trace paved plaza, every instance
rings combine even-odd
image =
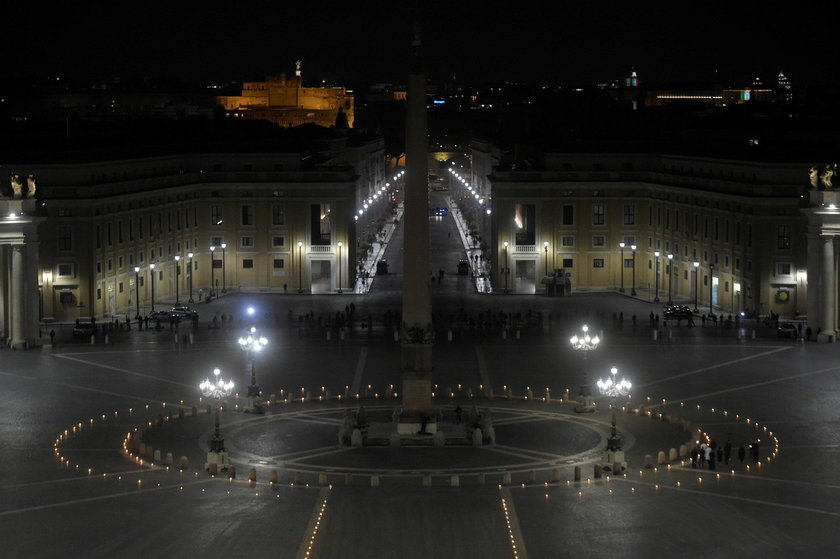
[[[435,404],[446,419],[476,411],[493,414],[496,444],[481,446],[340,447],[337,435],[346,407],[385,414],[398,402],[400,350],[387,317],[399,310],[401,226],[394,231],[384,252],[392,272],[375,278],[369,294],[320,296],[232,293],[198,308],[202,318],[196,328],[112,332],[108,341],[73,340],[70,325],[56,326],[56,346],[28,351],[0,350],[0,532],[7,557],[402,557],[679,557],[712,554],[717,557],[834,557],[840,541],[840,483],[833,477],[840,455],[837,346],[777,338],[774,328],[749,322],[734,328],[673,325],[654,338],[647,316],[662,306],[615,293],[583,293],[564,298],[476,293],[470,278],[455,273],[464,248],[451,217],[431,223],[434,271],[446,269],[443,280],[432,285],[437,337],[435,348]],[[591,381],[608,376],[612,365],[634,383],[617,416],[628,467],[624,474],[595,478],[593,464],[600,462],[610,431],[609,401],[599,397],[595,414],[576,414],[566,400],[577,393],[585,368]],[[216,366],[237,385],[221,417],[221,427],[237,478],[209,477],[202,467],[213,422],[197,386]],[[241,413],[250,378],[236,340],[249,323],[245,311],[250,305],[269,344],[255,361],[257,380],[269,405],[263,415]],[[694,469],[686,458],[645,469],[645,459],[705,436],[734,448],[728,464]],[[151,421],[157,423],[144,441],[176,461],[171,467],[136,459],[122,449],[127,436],[136,440]],[[604,339],[584,362],[568,342],[585,322]],[[328,324],[353,303],[352,320],[343,333]],[[737,449],[759,441],[759,461],[738,458]],[[208,328],[215,314],[233,316],[217,329]],[[186,470],[177,468],[181,455],[190,461]]]

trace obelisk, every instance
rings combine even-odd
[[[425,80],[418,29],[415,26],[408,80],[406,122],[406,166],[403,221],[405,229],[401,337],[401,357],[403,421],[409,424],[419,418],[425,427],[426,420],[432,411],[432,355],[434,339],[431,317],[429,242],[428,143]]]

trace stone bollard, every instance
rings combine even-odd
[[[450,478],[450,486],[454,488],[460,487],[460,478],[458,474],[452,474]]]
[[[380,483],[380,480],[379,475],[371,475],[370,480],[370,486],[373,487],[379,487]]]
[[[363,443],[363,439],[361,431],[357,428],[354,428],[351,434],[351,447],[361,447]]]
[[[486,474],[482,473],[478,475],[478,479],[479,485],[483,486],[484,485],[486,484]]]
[[[174,458],[173,453],[169,452],[165,455],[164,461],[164,465],[169,466],[173,465]]]
[[[141,457],[146,455],[146,444],[142,442],[140,442],[138,446],[138,453]]]
[[[671,328],[669,327],[668,326],[667,331],[669,341],[673,339],[673,332]]]
[[[652,330],[652,337],[653,341],[657,341],[659,332],[657,329],[653,329],[655,330]]]
[[[269,395],[269,405],[275,405],[276,403],[276,395],[272,393],[272,394]]]
[[[189,335],[189,343],[190,345],[194,345],[194,333],[191,332]]]
[[[532,389],[529,386],[526,391],[526,397],[529,401],[534,399],[534,397]]]
[[[301,482],[302,477],[300,472],[294,472],[293,477],[293,483],[296,484],[300,484]]]
[[[213,462],[208,464],[208,471],[209,475],[214,476],[218,475],[218,467],[217,463]]]
[[[529,483],[533,484],[536,483],[536,471],[534,470],[530,470],[529,473]]]
[[[547,389],[545,393],[545,401],[546,403],[550,403],[551,399],[551,394],[549,390]]]
[[[561,473],[560,468],[554,468],[551,473],[550,480],[551,483],[558,483],[561,479]]]
[[[105,334],[104,339],[104,341],[105,345],[109,345],[109,334]]]
[[[453,342],[453,333],[451,329],[447,331],[447,340],[451,342],[452,340]]]
[[[278,472],[275,470],[270,470],[269,475],[269,483],[272,484],[277,484],[278,482]]]
[[[574,481],[580,481],[581,479],[581,467],[579,466],[575,466],[574,469]]]
[[[320,486],[327,486],[328,484],[328,477],[326,473],[319,473],[318,482]]]
[[[161,463],[161,451],[158,449],[157,448],[154,452],[153,456],[153,460],[158,463]]]
[[[96,337],[95,339],[95,334],[92,334],[90,340],[91,345],[95,345],[95,343]]]
[[[235,466],[230,466],[228,469],[227,476],[228,474],[229,479],[235,479],[236,477],[236,471]]]
[[[502,484],[505,485],[511,485],[512,483],[512,476],[510,472],[505,472],[503,475]]]
[[[755,340],[756,338],[756,331],[754,328],[751,332],[751,339]]]
[[[666,455],[664,451],[659,451],[658,453],[657,460],[657,464],[666,464]]]
[[[620,475],[623,470],[623,466],[621,462],[614,462],[613,467],[613,474],[616,475]]]
[[[248,481],[254,483],[252,482],[256,482],[257,476],[256,469],[254,468],[250,468],[248,474]]]
[[[398,432],[391,432],[389,435],[389,446],[397,447],[401,445],[401,440]]]
[[[179,337],[177,333],[175,334],[174,335],[174,345],[177,347],[179,344]]]
[[[653,456],[649,454],[646,454],[644,460],[644,467],[648,469],[653,468],[654,464],[653,463]]]
[[[487,430],[485,438],[486,442],[486,444],[490,445],[494,445],[495,443],[495,431],[493,427],[489,427]]]
[[[668,455],[669,462],[673,462],[677,460],[678,458],[678,453],[676,448],[671,448],[669,451],[669,457]]]
[[[430,474],[424,474],[422,477],[422,486],[427,488],[432,486],[432,479]]]
[[[595,479],[600,479],[602,476],[602,469],[600,465],[599,464],[595,464],[593,468],[593,475]]]
[[[472,446],[482,446],[483,442],[483,436],[481,428],[477,428],[473,431],[472,438]]]
[[[444,447],[446,441],[444,432],[441,430],[437,430],[433,436],[433,445],[436,447]]]
[[[684,444],[681,444],[679,448],[679,456],[680,458],[684,458],[688,456],[689,454],[689,450],[688,445]]]
[[[189,464],[188,457],[182,455],[179,459],[179,464],[178,466],[179,470],[186,470],[189,466]]]

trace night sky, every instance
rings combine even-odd
[[[757,75],[769,81],[782,68],[795,84],[835,81],[838,41],[837,8],[808,9],[807,2],[791,3],[784,11],[766,2],[623,2],[615,6],[602,2],[478,2],[469,0],[456,2],[422,1],[421,32],[429,61],[429,75],[433,80],[496,81],[510,80],[583,84],[625,77],[634,65],[643,81],[708,81],[718,69],[721,83],[736,84]],[[5,77],[60,76],[67,78],[183,78],[207,83],[259,79],[269,74],[292,73],[294,59],[303,59],[304,83],[312,85],[325,78],[343,84],[404,81],[412,2],[352,1],[297,2],[301,7],[287,7],[292,2],[228,2],[225,10],[206,3],[190,3],[189,9],[174,2],[74,2],[49,10],[41,2],[23,2],[1,8],[6,13],[2,54]]]

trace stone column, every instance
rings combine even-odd
[[[12,348],[23,348],[26,342],[24,326],[25,322],[25,300],[24,277],[24,245],[17,244],[12,246],[11,253],[11,327],[10,335]]]
[[[820,264],[820,244],[819,235],[810,232],[807,237],[807,300],[806,311],[808,319],[808,326],[812,328],[812,334],[816,334],[816,330],[822,323],[822,306],[820,300],[821,295],[820,286],[821,269]]]
[[[25,247],[24,285],[26,291],[24,336],[29,345],[40,345],[40,300],[38,270],[39,244],[37,239],[31,239],[31,235],[27,234],[27,241]]]
[[[836,273],[834,257],[834,235],[820,235],[821,247],[821,278],[820,283],[822,315],[821,322],[818,326],[821,330],[818,338],[819,342],[834,341],[836,321],[836,298],[835,294],[836,286]]]
[[[0,340],[6,340],[8,334],[9,320],[8,313],[9,309],[7,304],[9,288],[9,269],[7,261],[7,246],[0,244]]]

